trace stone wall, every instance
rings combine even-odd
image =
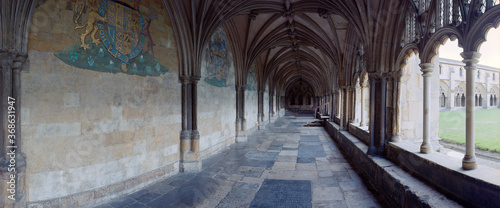
[[[162,178],[156,174],[147,174],[159,170],[168,170],[162,172],[162,176],[178,173],[179,147],[179,135],[181,118],[180,87],[178,79],[176,50],[168,17],[160,1],[143,1],[138,9],[145,16],[149,13],[148,8],[157,8],[156,18],[152,20],[149,31],[156,46],[150,48],[145,44],[144,51],[128,64],[123,64],[128,70],[120,69],[120,59],[112,58],[106,49],[95,53],[104,43],[94,44],[89,34],[86,40],[91,48],[85,50],[80,47],[80,35],[86,30],[82,29],[75,30],[73,3],[69,1],[43,1],[36,7],[29,36],[29,57],[27,70],[21,73],[22,97],[22,151],[26,156],[27,165],[26,169],[27,199],[28,203],[50,200],[95,190],[103,190],[109,195],[125,189],[117,188],[109,192],[107,188],[134,179],[133,186],[122,186],[132,189]],[[86,9],[79,24],[83,24],[87,19]],[[66,63],[65,56],[71,57],[72,63]],[[96,66],[110,63],[106,68]],[[154,56],[152,50],[146,53],[146,49],[154,49]],[[143,76],[131,75],[136,72]],[[100,39],[97,33],[94,38]],[[56,57],[56,53],[63,55]]]
[[[220,150],[225,147],[234,142],[236,114],[235,69],[228,39],[224,29],[218,28],[205,50],[201,70],[201,79],[198,84],[198,128],[200,135],[200,154],[202,158]],[[216,63],[215,58],[219,58]]]
[[[245,90],[245,117],[246,121],[247,135],[251,134],[253,131],[257,129],[258,125],[258,92],[254,90],[254,91]]]
[[[417,55],[412,55],[408,60],[401,78],[400,101],[401,120],[400,127],[401,137],[403,140],[422,139],[423,127],[423,80],[422,73],[419,66],[420,60]],[[431,78],[431,107],[430,111],[431,131],[431,137],[437,137],[438,133],[439,121],[439,66],[436,61],[434,66],[436,66]]]

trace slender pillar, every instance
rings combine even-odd
[[[423,90],[423,141],[420,148],[420,152],[423,153],[431,153],[432,149],[432,147],[430,141],[430,110],[431,92],[430,94],[431,86],[431,80],[432,73],[434,69],[434,64],[432,63],[422,63],[419,65],[421,68],[422,73],[423,71],[422,77],[423,75],[423,85],[424,83]]]
[[[345,90],[345,101],[344,118],[344,128],[347,129],[350,122],[350,106],[351,108],[350,101],[351,103],[350,96],[350,91],[351,91],[350,87],[347,87],[343,90]]]
[[[274,93],[270,91],[269,92],[269,120],[270,122],[274,122],[274,118],[275,114],[274,109]]]
[[[179,167],[181,172],[197,172],[201,170],[202,164],[201,160],[199,158],[199,140],[200,136],[197,130],[197,81],[200,79],[196,77],[181,77],[180,79],[182,87],[182,127],[180,143],[180,163]]]
[[[180,150],[181,158],[182,160],[187,151],[191,150],[190,149],[190,132],[188,128],[188,124],[190,121],[190,119],[188,115],[189,107],[188,90],[189,80],[185,77],[180,77],[181,86],[182,102],[182,120],[180,136]]]
[[[192,122],[191,143],[191,150],[194,154],[199,152],[199,143],[200,135],[197,129],[197,83],[199,79],[198,77],[193,77],[191,80],[191,85],[192,107],[191,105],[192,111]]]
[[[264,119],[265,119],[263,111],[263,93],[264,93],[263,91],[259,91],[258,94],[258,114],[259,129],[265,129]]]
[[[0,135],[3,135],[0,139],[0,165],[0,183],[6,184],[6,188],[10,187],[15,193],[15,200],[7,199],[7,195],[3,196],[7,200],[0,202],[0,206],[11,207],[24,207],[25,202],[26,190],[23,184],[25,184],[25,175],[26,165],[24,157],[21,151],[21,92],[21,85],[20,74],[21,68],[28,55],[21,55],[16,52],[6,51],[0,50],[0,84],[1,88],[0,92],[2,101],[0,104],[2,118],[0,118]],[[15,174],[13,175],[8,165],[13,156],[15,156]],[[15,189],[8,185],[11,180],[11,176],[15,176]],[[16,124],[12,133],[11,121]],[[9,110],[9,106],[13,106],[15,110]],[[2,190],[7,194],[8,190]]]
[[[402,76],[401,71],[399,71],[394,74],[393,89],[393,110],[394,108],[393,115],[393,126],[392,124],[393,129],[393,133],[391,138],[391,142],[397,142],[401,141],[400,134],[400,130],[399,125],[401,121],[400,120],[400,99],[400,90],[401,74]]]
[[[244,110],[244,106],[245,90],[246,86],[237,86],[236,89],[236,101],[237,109],[236,116],[237,114],[236,125],[236,142],[238,143],[243,142],[247,142],[246,127],[246,120],[244,116],[245,111]]]
[[[369,109],[370,107],[369,113],[370,121],[369,126],[370,142],[367,154],[372,155],[376,154],[375,141],[375,123],[377,122],[373,122],[375,117],[375,108],[376,100],[375,95],[376,89],[375,91],[376,83],[376,79],[378,78],[375,74],[371,74],[369,75],[370,83],[370,97]]]
[[[385,149],[386,127],[386,118],[387,120],[386,111],[386,107],[387,85],[387,77],[381,77],[380,82],[380,89],[378,90],[379,94],[378,96],[379,98],[378,108],[376,113],[378,114],[378,118],[377,120],[379,123],[379,135],[377,139],[376,137],[375,144],[375,145],[377,149],[377,154],[382,155],[386,154],[385,153]]]
[[[2,59],[0,63],[1,65],[2,81],[1,85],[2,89],[2,102],[0,106],[2,106],[2,118],[0,118],[2,122],[2,128],[1,149],[0,153],[5,162],[9,160],[7,153],[9,152],[8,145],[9,147],[9,137],[10,133],[8,131],[8,117],[5,115],[8,115],[7,110],[8,112],[8,97],[12,97],[12,65],[13,57],[11,57],[9,53],[4,55],[8,57],[1,56]],[[18,122],[16,126],[20,125]],[[16,109],[16,112],[20,110]],[[5,54],[0,54],[1,55]]]
[[[360,87],[361,103],[361,113],[360,111],[361,117],[360,121],[361,120],[359,125],[360,127],[364,127],[365,125],[365,115],[364,111],[365,105],[365,96],[364,92],[366,88],[367,83],[365,82],[364,82],[360,84],[361,89]]]
[[[464,52],[460,54],[464,58],[463,63],[465,63],[466,75],[466,152],[464,157],[462,161],[462,165],[463,169],[467,170],[471,170],[477,168],[475,153],[475,125],[474,96],[474,87],[477,72],[476,65],[479,61],[481,54],[477,52],[472,51],[470,52]]]

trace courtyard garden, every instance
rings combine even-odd
[[[475,110],[475,143],[478,148],[485,150],[500,152],[500,109],[491,109],[487,110]],[[465,110],[460,111],[448,111],[440,112],[439,119],[439,137],[448,142],[461,144],[465,144],[465,137],[466,117]]]

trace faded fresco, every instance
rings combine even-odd
[[[226,35],[223,29],[219,28],[214,34],[210,40],[206,54],[206,72],[204,81],[214,86],[221,87],[225,87],[229,86],[228,82],[228,78],[231,58],[230,59],[229,44]]]
[[[84,69],[103,72],[122,73],[144,76],[157,76],[167,72],[167,62],[169,68],[178,63],[172,41],[173,36],[168,18],[160,2],[139,0],[90,0],[56,1],[47,0],[38,10],[43,10],[36,13],[33,20],[34,27],[31,32],[30,38],[35,40],[46,35],[45,31],[41,33],[45,26],[49,25],[53,42],[58,42],[55,47],[48,47],[54,49],[54,55],[67,64]],[[61,37],[60,41],[55,39],[56,34],[55,27],[59,30],[65,27],[66,31],[73,30],[65,33],[71,37]],[[47,8],[50,4],[66,4],[64,5],[52,5],[63,11]],[[42,41],[35,41],[39,48]],[[158,57],[165,59],[160,61]]]
[[[249,91],[256,91],[256,85],[257,87],[256,78],[257,74],[256,73],[255,64],[252,64],[248,73],[247,79],[247,83],[246,90]]]

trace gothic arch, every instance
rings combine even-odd
[[[431,63],[434,58],[437,54],[437,50],[441,45],[445,44],[448,39],[454,41],[454,40],[458,40],[458,45],[461,46],[463,42],[463,37],[462,32],[455,27],[448,26],[439,29],[430,37],[423,49],[423,51],[420,55],[421,64],[422,63]]]
[[[500,24],[500,5],[496,5],[488,10],[478,18],[476,22],[472,26],[469,31],[471,31],[467,37],[467,44],[465,48],[468,51],[479,51],[480,47],[486,40],[486,35],[491,28],[497,28]]]
[[[396,63],[396,68],[399,70],[403,70],[407,63],[407,61],[412,55],[413,54],[417,55],[419,54],[418,45],[414,43],[410,43],[410,44],[405,45],[399,54]]]

